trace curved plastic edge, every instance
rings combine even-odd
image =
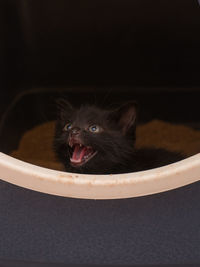
[[[90,199],[116,199],[136,197],[159,193],[181,187],[195,182],[200,180],[200,153],[176,163],[168,165],[163,167],[140,172],[111,175],[91,175],[71,173],[58,171],[40,167],[13,158],[3,153],[0,153],[0,179],[19,186],[40,192],[67,197]]]

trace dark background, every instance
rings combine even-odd
[[[183,87],[200,86],[200,77],[199,73],[200,67],[200,8],[196,0],[175,0],[171,1],[165,0],[141,0],[110,0],[106,1],[98,0],[93,1],[89,0],[82,1],[78,0],[71,1],[61,0],[57,1],[51,0],[1,0],[1,25],[1,44],[0,51],[2,75],[0,80],[2,90],[11,89],[44,86],[60,86],[64,87],[73,85],[84,86],[94,86],[121,85],[150,87],[161,86],[179,86]]]

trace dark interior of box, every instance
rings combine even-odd
[[[2,0],[0,11],[1,20],[0,25],[1,32],[0,61],[1,74],[0,79],[0,113],[1,117],[0,128],[0,152],[9,153],[18,147],[19,141],[24,132],[38,124],[54,119],[56,115],[55,98],[65,95],[75,106],[84,102],[95,103],[106,107],[112,104],[134,99],[139,103],[139,122],[141,123],[156,119],[188,125],[196,129],[200,128],[199,104],[200,90],[200,8],[197,0],[165,0],[161,1],[157,0],[88,1],[19,0]],[[105,250],[105,262],[97,250],[79,251],[78,261],[69,256],[48,256],[54,251],[50,249],[47,256],[27,256],[17,253],[9,253],[10,243],[6,241],[8,248],[3,253],[0,258],[10,259],[71,263],[124,264],[194,263],[200,262],[200,254],[196,249],[197,245],[196,241],[199,233],[197,209],[194,208],[188,216],[193,223],[193,227],[197,232],[197,236],[190,232],[190,224],[183,226],[181,238],[177,238],[175,243],[170,243],[173,239],[163,247],[158,244],[163,236],[155,240],[155,249],[149,248],[153,255],[149,252],[143,260],[147,247],[141,244],[141,255],[118,258],[116,253],[110,260]],[[176,214],[172,212],[174,217],[174,231],[178,235],[180,223]],[[191,236],[190,245],[190,255],[184,252],[189,248],[183,242],[184,236]],[[165,253],[172,245],[182,252],[178,256],[170,250],[168,258]],[[197,187],[188,190],[196,194],[196,198],[188,199],[191,204],[198,199],[197,194]],[[173,230],[170,226],[158,220],[158,227],[166,227],[169,231]],[[11,188],[12,194],[19,189],[2,183],[2,188]],[[143,222],[148,221],[153,226],[153,215],[149,215]],[[83,256],[91,253],[97,253],[95,261],[93,256],[88,258]],[[139,226],[131,230],[132,237],[135,230],[144,231]],[[153,234],[141,240],[150,242]],[[114,242],[115,238],[110,241],[106,237],[100,241]],[[120,227],[128,225],[125,218]],[[100,213],[104,214],[103,207],[99,204]],[[51,197],[37,195],[39,199]],[[172,198],[177,202],[177,196],[172,194]],[[149,198],[152,203],[158,201],[158,196],[157,200]],[[185,214],[189,206],[185,203]],[[59,226],[56,231],[58,235],[65,230],[59,232]],[[124,244],[122,252],[129,246]],[[137,199],[137,205],[144,205]],[[101,228],[106,231],[106,224]],[[72,250],[77,247],[72,243]],[[117,202],[124,206],[125,202]],[[97,213],[93,219],[98,219]],[[136,225],[140,223],[136,218]],[[180,197],[185,195],[179,192]],[[23,195],[23,189],[19,194]],[[174,210],[178,211],[178,205]],[[100,248],[96,242],[96,248]],[[137,245],[141,242],[136,240]],[[65,245],[70,243],[66,240]],[[134,246],[128,238],[130,244]]]

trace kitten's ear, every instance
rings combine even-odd
[[[121,106],[116,110],[111,112],[111,118],[114,119],[121,129],[124,135],[133,135],[135,134],[136,124],[137,110],[137,106],[136,102],[132,101],[133,102],[129,102]]]
[[[66,114],[67,115],[73,111],[73,107],[67,100],[63,98],[58,98],[60,99],[56,99],[57,110],[58,112],[58,116],[60,119],[64,119],[66,118]]]

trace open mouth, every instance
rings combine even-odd
[[[97,153],[97,151],[93,151],[95,150],[91,147],[89,146],[84,146],[83,144],[79,143],[75,143],[69,142],[70,150],[70,159],[71,165],[76,166],[81,166],[83,165],[94,157]]]

